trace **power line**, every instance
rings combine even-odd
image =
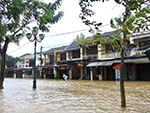
[[[10,52],[9,53],[9,54],[16,51],[25,46],[28,44],[29,44],[29,42],[16,49]]]
[[[52,37],[57,36],[70,34],[82,31],[90,30],[88,29],[83,29],[81,30],[80,30],[69,32],[57,34],[46,36],[47,37]],[[111,24],[108,24],[104,25],[100,26],[100,27],[104,27],[109,25]]]
[[[57,36],[70,34],[82,31],[90,30],[88,29],[83,29],[81,30],[75,31],[63,33],[57,34],[46,36],[47,37],[52,37]],[[16,49],[8,53],[9,54],[18,50],[28,44],[29,44],[29,42]],[[100,26],[100,27],[104,27],[109,25],[111,24],[108,24],[104,25]],[[49,47],[51,47],[50,45]],[[62,43],[62,45],[63,45],[63,44]],[[47,45],[47,47],[48,47],[48,46]],[[46,47],[45,46],[45,48],[46,48]]]
[[[69,32],[58,34],[46,36],[47,37],[52,37],[57,36],[70,34],[82,31],[85,31],[89,29],[83,29],[81,30]]]

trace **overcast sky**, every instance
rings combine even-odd
[[[40,47],[40,46],[44,46],[43,51],[45,51],[51,48],[52,47],[56,47],[64,45],[69,44],[76,38],[76,36],[82,33],[87,36],[89,36],[93,35],[88,32],[89,28],[88,26],[84,25],[79,17],[80,12],[79,1],[77,0],[64,0],[62,5],[59,10],[60,11],[64,11],[64,17],[57,23],[51,26],[50,31],[49,33],[43,33],[45,34],[45,38],[44,39],[41,43],[37,43],[37,51],[39,51]],[[95,13],[94,17],[92,17],[92,20],[96,20],[98,22],[102,22],[103,27],[100,27],[100,31],[101,30],[104,32],[110,31],[114,30],[110,27],[110,19],[112,18],[119,17],[124,10],[124,7],[117,4],[116,4],[114,0],[110,0],[103,3],[104,2],[96,2],[93,4],[93,8],[92,8]],[[7,52],[7,54],[11,55],[15,57],[18,57],[26,53],[34,53],[34,44],[33,42],[29,42],[27,38],[25,36],[20,42],[19,46],[18,46],[15,44],[10,43]],[[70,32],[74,32],[75,31],[81,31],[79,32],[62,35],[56,36],[54,35],[58,34],[66,33]],[[51,1],[53,2],[55,0],[45,0],[45,2],[47,2]],[[34,25],[31,26],[36,26],[36,24]]]

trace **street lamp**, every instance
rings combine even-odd
[[[37,37],[38,31],[38,27],[33,27],[32,33],[27,33],[26,35],[30,42],[35,42],[34,55],[34,71],[33,84],[33,89],[36,89],[36,48],[37,42],[42,42],[43,38],[44,40],[45,35],[43,34],[39,34],[39,38]],[[33,34],[33,38],[32,36]]]

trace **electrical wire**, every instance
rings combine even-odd
[[[25,46],[30,43],[28,41],[27,43],[16,49],[8,53],[9,54],[16,51]]]
[[[88,29],[84,29],[80,30],[69,32],[57,34],[47,36],[45,37],[50,37],[51,39],[51,37],[65,35],[70,34],[83,31],[90,30]],[[9,54],[16,51],[25,46],[28,44],[29,44],[29,42],[16,49],[8,53]],[[111,24],[108,24],[104,25],[100,26],[100,27],[104,27],[109,25]],[[53,46],[48,46],[51,47]],[[62,45],[63,45],[63,44],[62,43]],[[46,48],[46,47],[45,46],[45,48]]]

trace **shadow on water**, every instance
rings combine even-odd
[[[32,79],[11,79],[7,78],[4,82],[4,89],[0,91],[0,113],[31,113],[29,112],[36,113],[89,113],[113,112],[121,113],[136,112],[149,112],[150,110],[150,82],[125,82],[125,86],[126,102],[127,107],[125,108],[121,108],[120,97],[120,84],[119,82],[111,81],[93,81],[79,80],[81,81],[73,80],[64,81],[62,80],[45,80],[37,79],[37,89],[35,90],[32,89],[33,81]]]

